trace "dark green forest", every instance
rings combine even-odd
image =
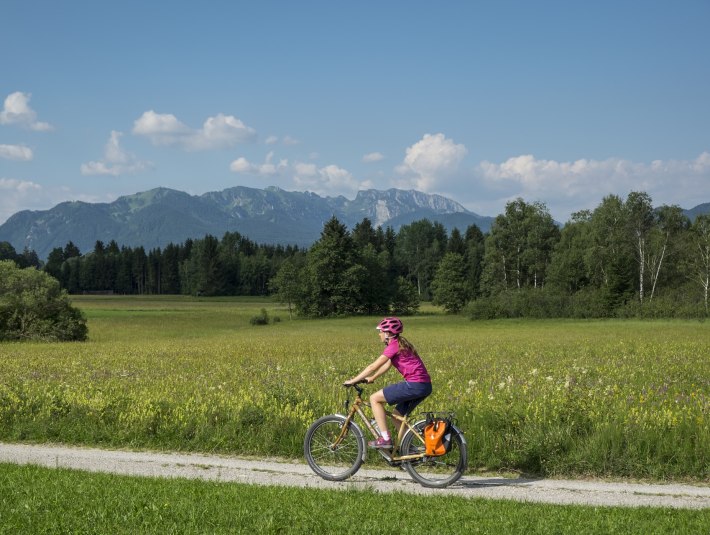
[[[561,229],[543,203],[528,203],[521,199],[510,202],[485,235],[476,225],[448,232],[441,224],[424,219],[398,229],[375,227],[367,218],[349,229],[334,217],[325,223],[319,240],[306,250],[293,246],[260,245],[233,231],[220,238],[209,236],[148,251],[98,241],[92,251],[82,253],[70,242],[63,248],[54,248],[43,265],[32,251],[16,252],[9,243],[0,243],[0,258],[13,260],[22,267],[37,266],[56,278],[69,293],[180,294],[203,296],[240,295],[273,295],[293,312],[309,317],[356,314],[414,313],[422,301],[431,301],[451,313],[465,313],[474,318],[536,317],[705,317],[708,313],[708,293],[710,282],[710,215],[699,215],[691,222],[677,205],[653,208],[651,198],[644,192],[631,192],[626,199],[611,194],[593,210],[577,212]]]

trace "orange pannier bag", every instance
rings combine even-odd
[[[431,456],[440,456],[447,453],[447,447],[444,440],[445,434],[450,423],[443,419],[433,419],[427,423],[424,430],[426,455]]]

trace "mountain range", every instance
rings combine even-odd
[[[0,226],[0,242],[7,241],[19,252],[26,248],[35,251],[40,258],[46,258],[53,248],[65,246],[70,240],[83,252],[92,251],[97,240],[107,243],[114,239],[120,246],[143,246],[146,250],[205,236],[209,234],[220,238],[227,231],[238,232],[256,243],[309,246],[318,239],[325,222],[334,216],[350,228],[368,217],[374,226],[391,227],[396,231],[403,226],[424,218],[441,223],[449,232],[455,227],[463,232],[473,223],[486,233],[495,218],[475,214],[453,200],[441,196],[410,190],[365,190],[358,192],[353,201],[343,197],[322,197],[314,193],[286,191],[276,187],[261,189],[239,186],[197,196],[167,188],[160,188],[121,197],[112,203],[63,202],[48,210],[17,212]],[[697,215],[710,213],[710,202],[683,211],[692,221]]]
[[[391,227],[396,231],[402,226],[424,218],[442,223],[449,231],[455,227],[464,232],[469,225],[476,224],[486,233],[494,219],[470,212],[458,203],[442,196],[395,189],[359,191],[353,201],[343,197],[324,197],[308,192],[289,192],[276,187],[258,189],[239,186],[197,196],[167,188],[160,188],[122,197],[110,203],[63,202],[46,211],[19,211],[0,226],[0,241],[8,241],[18,252],[27,248],[36,252],[40,258],[46,258],[52,249],[65,246],[70,240],[83,252],[92,251],[97,240],[107,243],[114,239],[121,246],[143,246],[147,250],[173,243],[181,243],[190,238],[203,238],[207,233],[220,238],[227,231],[240,233],[256,243],[309,246],[318,239],[325,222],[334,216],[350,228],[367,216],[375,226]]]

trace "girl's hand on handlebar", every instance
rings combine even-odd
[[[352,379],[350,379],[346,381],[341,384],[345,387],[350,387],[358,384],[365,383],[369,383],[368,379],[362,379],[355,381]]]

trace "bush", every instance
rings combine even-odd
[[[566,317],[569,313],[569,297],[553,290],[528,288],[505,291],[492,296],[483,297],[469,303],[465,309],[465,313],[472,319],[489,319],[512,318],[549,318]]]
[[[82,341],[86,339],[88,330],[86,324],[86,320],[80,310],[71,305],[66,291],[61,289],[58,281],[46,273],[33,268],[20,269],[13,261],[0,261],[0,340]]]
[[[250,325],[267,325],[269,322],[269,317],[267,312],[265,308],[262,308],[260,314],[256,316],[253,316],[250,320]]]
[[[573,294],[570,298],[570,317],[581,319],[596,318],[604,318],[613,316],[613,308],[608,292],[602,289],[589,288],[585,288]]]
[[[703,319],[708,318],[700,292],[694,286],[685,286],[665,292],[658,292],[652,300],[648,295],[642,305],[637,296],[627,295],[623,299],[615,298],[607,289],[585,288],[571,295],[549,287],[542,289],[525,288],[505,291],[470,302],[464,309],[464,313],[472,319],[533,318],[574,318],[579,319],[602,318],[633,318],[654,319],[667,318],[690,319]]]
[[[647,295],[643,304],[636,298],[628,301],[625,305],[616,309],[616,316],[622,318],[636,318],[655,319],[666,318],[689,319],[703,319],[707,317],[702,296],[694,287],[685,286],[671,291],[657,293],[652,299]]]

